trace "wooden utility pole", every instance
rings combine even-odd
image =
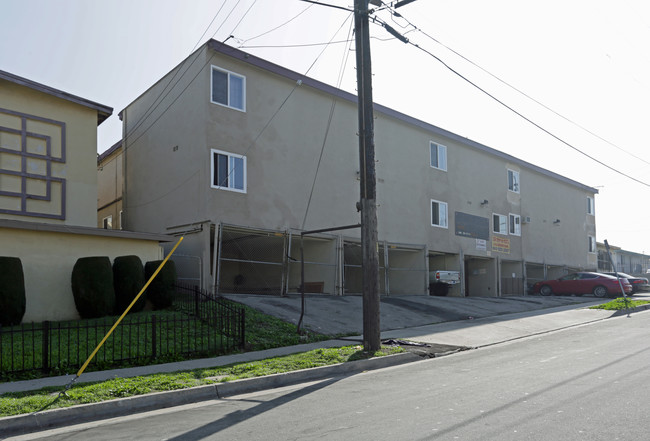
[[[358,99],[360,177],[361,244],[362,248],[363,330],[364,351],[372,352],[379,350],[381,346],[380,331],[379,267],[378,252],[376,186],[374,140],[374,123],[370,48],[368,10],[368,0],[355,0],[354,9]]]

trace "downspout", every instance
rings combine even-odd
[[[129,223],[128,208],[127,183],[127,145],[127,132],[128,134],[127,126],[128,122],[127,111],[127,107],[121,112],[122,126],[122,163],[123,161],[122,170],[122,179],[123,183],[122,194],[122,211],[121,228],[124,230],[128,230]]]

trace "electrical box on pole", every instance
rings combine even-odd
[[[379,264],[378,252],[376,186],[374,139],[374,121],[372,91],[372,80],[369,33],[368,0],[355,0],[354,10],[358,100],[360,177],[361,242],[362,248],[362,284],[363,306],[363,334],[364,350],[371,352],[379,350],[381,346],[380,331]]]

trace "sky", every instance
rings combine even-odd
[[[543,2],[514,0],[417,0],[396,10],[398,17],[386,8],[372,13],[371,44],[374,101],[597,189],[596,202],[597,240],[635,252],[650,254],[650,147],[647,133],[650,117],[650,3],[645,0],[548,0]],[[356,94],[354,45],[350,45],[353,0],[320,1],[334,7],[293,0],[0,0],[0,69],[113,108],[115,113],[98,128],[98,154],[122,138],[118,113],[211,37],[293,70]],[[408,45],[394,38],[381,24],[385,23],[410,40]]]

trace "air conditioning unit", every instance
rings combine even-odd
[[[526,216],[522,218],[522,223],[527,224],[531,222],[531,217],[527,216]]]

